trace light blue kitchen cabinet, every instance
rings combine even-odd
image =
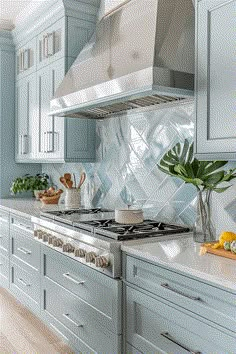
[[[66,71],[65,68],[65,59],[64,57],[43,68],[37,72],[37,96],[38,118],[38,128],[34,133],[39,135],[36,138],[37,146],[36,159],[45,162],[51,161],[56,162],[72,162],[81,161],[86,162],[95,160],[95,133],[96,125],[94,121],[65,118],[47,115],[50,110],[50,98],[52,98],[55,91],[62,81]]]
[[[16,140],[16,162],[27,162],[33,160],[35,156],[35,144],[36,142],[34,138],[35,131],[37,130],[37,115],[36,86],[36,73],[33,73],[16,82],[16,88]]]
[[[36,42],[36,38],[33,38],[33,39],[26,43],[22,46],[18,48],[16,48],[16,80],[19,80],[31,74],[36,71],[36,48],[37,44]]]
[[[10,251],[9,253],[10,247],[10,218],[9,213],[1,209],[0,210],[0,287],[3,286],[1,287],[9,288],[9,261]]]
[[[38,164],[33,165],[16,163],[16,151],[18,148],[18,131],[15,132],[15,107],[16,103],[15,94],[15,48],[13,40],[12,33],[9,31],[0,30],[0,113],[0,160],[0,198],[5,198],[10,196],[10,189],[12,180],[27,173],[34,174],[41,172],[41,166]],[[22,105],[27,104],[23,100]],[[21,134],[27,134],[26,132]]]
[[[196,124],[195,153],[197,158],[204,160],[224,159],[231,160],[236,160],[236,116],[235,112],[236,100],[235,94],[236,86],[235,46],[236,40],[236,31],[235,33],[236,21],[235,13],[236,5],[236,0],[202,0],[196,2],[196,108]]]
[[[172,269],[124,254],[124,276],[126,284],[124,295],[126,304],[124,312],[125,324],[125,340],[131,352],[144,353],[150,352],[161,353],[172,353],[181,354],[190,352],[195,353],[224,353],[235,354],[236,332],[235,307],[236,294],[232,291],[221,288],[187,275],[178,273]]]
[[[208,354],[213,353],[217,354],[228,353],[235,354],[235,336],[225,330],[221,331],[202,321],[193,316],[191,312],[184,312],[179,310],[176,306],[163,300],[155,298],[127,286],[126,291],[126,310],[127,342],[132,345],[143,353],[149,353],[164,354],[173,353],[178,354],[197,353]]]
[[[37,46],[38,50],[37,55],[37,69],[40,70],[41,68],[50,64],[57,60],[66,56],[65,49],[65,25],[66,25],[65,21],[65,17],[61,18],[52,24],[43,31],[37,36]]]
[[[96,123],[92,121],[53,117],[48,116],[50,109],[50,101],[69,68],[85,44],[89,39],[95,27],[99,5],[99,0],[92,0],[78,1],[72,0],[68,2],[60,1],[56,2],[50,1],[43,4],[40,8],[30,15],[30,20],[26,14],[24,23],[14,30],[14,35],[17,47],[17,72],[16,77],[17,105],[16,162],[44,163],[51,162],[57,163],[70,162],[93,162],[95,158],[96,140]],[[35,78],[32,77],[35,70]]]

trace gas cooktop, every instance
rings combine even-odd
[[[108,219],[104,220],[83,221],[74,224],[74,226],[94,233],[95,234],[109,237],[119,241],[125,240],[159,236],[183,233],[191,231],[188,227],[179,225],[165,223],[153,220],[148,219],[141,223],[133,225],[129,224],[121,224],[117,223],[114,219]]]
[[[92,208],[90,209],[74,209],[50,211],[45,211],[40,214],[44,216],[50,218],[54,216],[61,216],[72,215],[81,214],[79,215],[88,214],[96,214],[106,212],[113,212],[113,210],[106,209],[102,208]]]

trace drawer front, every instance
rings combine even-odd
[[[9,286],[9,257],[6,257],[1,254],[1,251],[0,254],[0,287],[2,286],[8,288]]]
[[[49,280],[45,280],[43,285],[44,297],[44,312],[49,314],[52,316],[64,326],[72,332],[75,336],[79,338],[89,346],[99,352],[115,352],[119,345],[120,338],[121,336],[115,334],[105,329],[106,325],[104,316],[95,310],[86,303],[60,286]]]
[[[161,353],[173,353],[177,354],[198,353],[220,354],[225,353],[235,353],[235,335],[230,336],[228,331],[222,332],[180,311],[175,308],[129,287],[127,287],[127,301],[126,305],[127,331],[127,341],[144,353],[150,352]]]
[[[108,327],[117,333],[121,333],[121,302],[122,282],[108,277],[76,261],[45,246],[42,253],[42,260],[45,278],[49,278],[59,284],[84,300],[106,316]]]
[[[7,222],[0,217],[0,250],[3,254],[8,255],[9,253],[10,244],[9,229],[9,222]]]
[[[27,297],[33,300],[36,304],[40,304],[40,282],[39,273],[35,270],[28,266],[24,265],[24,268],[20,267],[17,265],[13,263],[11,263],[11,282],[10,287],[12,291],[17,293],[17,290],[20,290],[20,293],[24,293]]]
[[[11,239],[12,245],[11,256],[12,260],[17,262],[17,260],[20,260],[24,262],[38,270],[39,270],[40,266],[40,244],[33,239],[30,238],[14,231],[15,232],[11,232]]]
[[[235,312],[236,294],[231,293],[179,274],[137,259],[132,257],[127,256],[127,260],[126,277],[127,281],[141,288],[170,301],[195,313],[225,327],[234,332],[236,332],[236,317],[234,316]]]
[[[79,353],[91,353],[89,354],[96,353],[121,353],[121,341],[122,337],[117,335],[112,344],[107,342],[107,337],[104,342],[100,341],[98,344],[95,340],[94,342],[94,346],[92,347],[93,344],[89,344],[75,335],[66,327],[53,316],[49,313],[45,311],[43,315],[43,319],[48,326],[59,336],[72,348]],[[94,329],[92,329],[90,333],[94,333]]]
[[[30,219],[19,217],[21,216],[11,215],[11,218],[10,229],[24,234],[28,233],[26,234],[32,235],[33,233],[33,225]]]
[[[128,343],[126,343],[126,354],[144,354],[142,353],[136,349]]]

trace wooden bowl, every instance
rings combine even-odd
[[[51,196],[44,196],[40,198],[40,201],[44,204],[58,204],[60,197],[60,193],[59,195]]]

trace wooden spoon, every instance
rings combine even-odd
[[[68,187],[67,182],[65,178],[64,177],[60,177],[60,181],[67,189]]]
[[[86,178],[86,175],[84,171],[81,175],[80,180],[78,187],[79,190],[80,188],[83,184]]]
[[[71,179],[71,174],[70,173],[66,173],[65,172],[64,177],[66,180],[66,181],[70,181]]]

